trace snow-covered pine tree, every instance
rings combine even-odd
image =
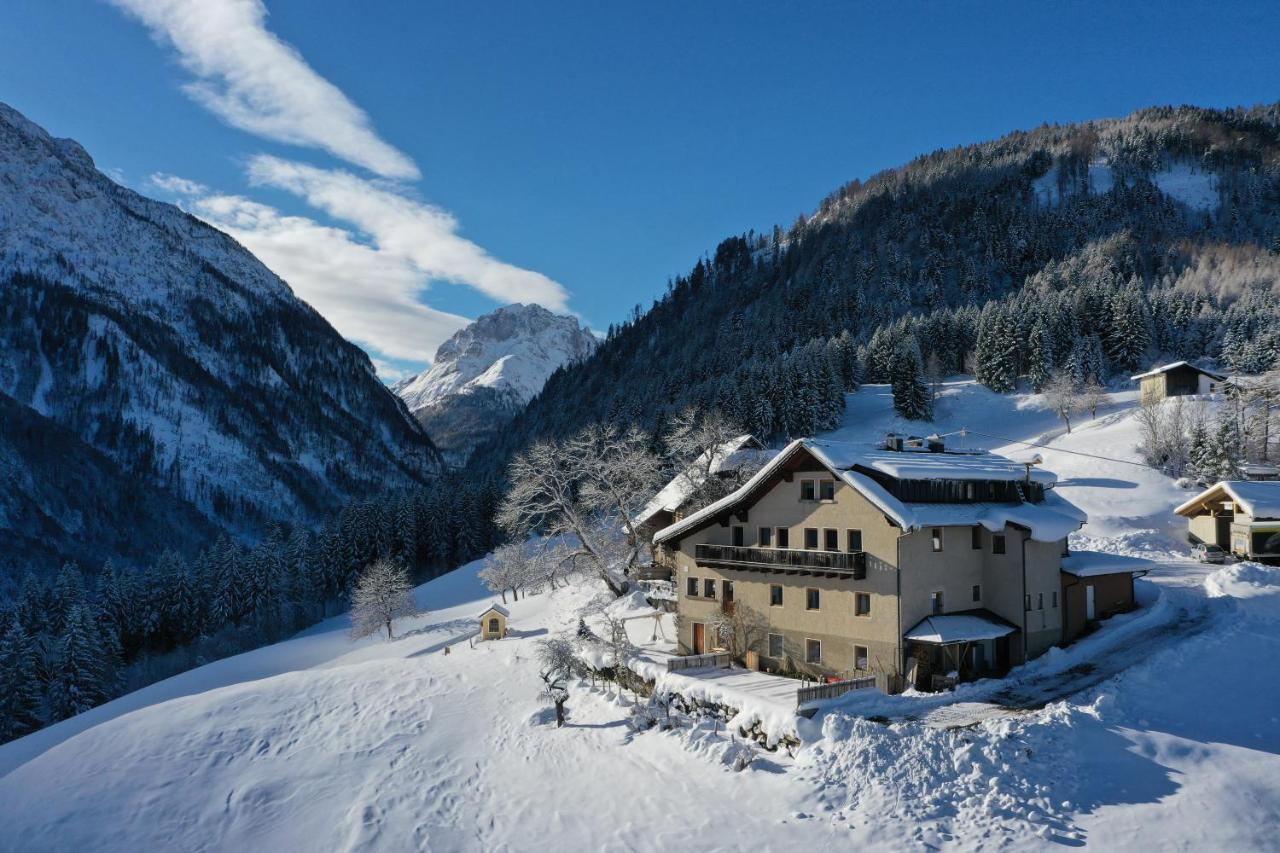
[[[976,347],[977,379],[993,391],[1004,393],[1014,390],[1019,372],[1019,348],[1017,324],[1001,306],[989,305],[984,311],[980,324]]]
[[[912,420],[932,420],[931,397],[923,379],[923,370],[918,346],[913,338],[907,338],[899,347],[892,369],[892,388],[895,411],[903,417]]]
[[[100,704],[108,698],[110,676],[105,654],[91,610],[85,606],[78,606],[69,614],[65,631],[59,644],[54,669],[54,677],[49,686],[49,714],[52,721],[67,719]]]
[[[1044,390],[1054,372],[1053,342],[1047,327],[1042,320],[1037,320],[1033,325],[1029,336],[1027,362],[1028,378],[1034,391],[1038,393]]]
[[[39,729],[42,724],[39,714],[42,696],[35,645],[19,619],[14,617],[0,639],[0,744]]]

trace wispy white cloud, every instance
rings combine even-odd
[[[231,125],[268,139],[325,150],[337,157],[388,178],[419,178],[419,169],[409,157],[377,136],[367,115],[339,89],[314,71],[297,51],[266,28],[266,9],[260,0],[108,0],[143,23],[157,40],[174,47],[181,63],[196,79],[183,87],[190,96]]]
[[[498,302],[534,302],[553,310],[566,310],[568,294],[561,285],[542,274],[505,263],[460,234],[460,225],[449,212],[418,200],[401,180],[420,176],[413,161],[377,137],[366,114],[266,27],[266,11],[261,0],[108,0],[145,24],[160,42],[171,45],[194,80],[184,88],[197,101],[234,126],[266,138],[321,149],[380,176],[371,180],[341,169],[321,168],[262,154],[248,161],[251,183],[292,193],[343,227],[337,227],[172,175],[152,175],[153,187],[182,199],[191,212],[236,237],[346,335],[385,359],[424,362],[466,319],[425,305],[422,297],[434,281],[470,286]]]
[[[479,246],[459,235],[457,220],[446,211],[341,170],[328,170],[261,154],[250,161],[249,172],[251,182],[292,192],[336,219],[348,222],[370,237],[381,251],[410,262],[425,278],[469,285],[500,302],[535,302],[553,310],[566,310],[568,294],[563,287],[545,275],[496,260]]]
[[[236,195],[214,193],[198,183],[170,175],[153,175],[151,181],[155,187],[184,197],[182,203],[190,212],[233,236],[291,285],[295,292],[329,320],[340,333],[373,351],[393,359],[422,362],[432,357],[439,344],[468,322],[466,318],[434,309],[422,303],[419,296],[425,285],[423,274],[408,259],[359,242],[350,231],[321,224],[307,217],[286,215],[273,207]]]

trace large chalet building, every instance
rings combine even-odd
[[[725,631],[738,634],[750,662],[770,671],[791,671],[822,678],[875,675],[880,688],[893,693],[912,683],[925,688],[954,673],[961,679],[1003,671],[1077,635],[1093,620],[1133,606],[1133,564],[1086,555],[1068,557],[1067,536],[1087,520],[1083,512],[1052,491],[1057,478],[1050,472],[989,453],[948,450],[940,439],[905,439],[891,434],[882,447],[806,439],[791,442],[734,493],[659,530],[653,537],[658,559],[672,568],[677,592],[680,653],[698,654],[726,647]]]

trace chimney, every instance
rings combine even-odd
[[[926,438],[928,451],[932,453],[941,453],[945,451],[945,447],[944,440],[936,433]]]
[[[891,432],[887,434],[885,444],[886,449],[893,451],[903,451],[903,438],[894,433]]]

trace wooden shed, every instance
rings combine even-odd
[[[1131,377],[1132,380],[1140,383],[1142,403],[1158,402],[1169,397],[1193,395],[1208,395],[1220,392],[1228,377],[1218,373],[1202,369],[1184,361],[1156,367],[1149,371]]]
[[[509,612],[502,606],[493,604],[479,615],[480,640],[489,640],[500,639],[506,636],[509,616]]]

